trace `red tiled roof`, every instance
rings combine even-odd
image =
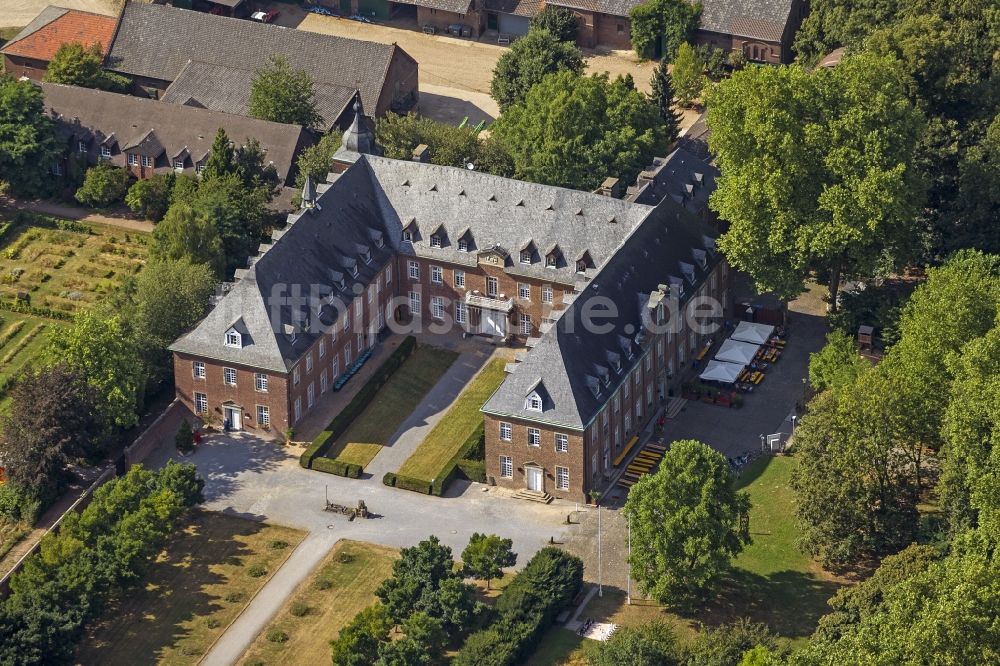
[[[111,16],[105,16],[72,10],[68,11],[20,39],[15,39],[4,47],[3,54],[31,58],[49,62],[62,44],[70,42],[81,42],[85,47],[99,42],[103,48],[104,55],[108,53],[114,33],[117,19]]]

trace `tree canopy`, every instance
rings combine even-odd
[[[544,5],[542,10],[532,17],[530,24],[531,30],[545,30],[561,41],[575,43],[579,28],[580,19],[574,11],[568,8],[554,5]]]
[[[684,663],[675,633],[672,628],[662,621],[654,621],[646,624],[618,628],[607,641],[599,642],[587,662],[591,666],[620,666],[624,664],[631,666],[680,666]]]
[[[215,275],[222,277],[225,265],[225,256],[217,228],[213,220],[205,213],[196,212],[189,204],[172,205],[162,221],[154,228],[151,254],[154,259],[185,260],[195,264],[203,264],[209,266]]]
[[[665,140],[670,143],[676,140],[678,136],[682,117],[680,113],[674,109],[676,102],[673,83],[667,62],[663,58],[654,71],[651,81],[651,98],[657,109],[664,128]]]
[[[83,183],[74,195],[77,201],[85,205],[97,208],[103,208],[123,201],[129,189],[132,178],[131,174],[125,169],[106,163],[100,163],[87,169]]]
[[[28,81],[20,81],[9,75],[0,75],[0,182],[6,182],[14,195],[30,197],[37,196],[45,192],[48,186],[48,171],[61,155],[63,144],[57,137],[55,121],[45,113],[43,94],[40,88]]]
[[[656,107],[624,79],[609,80],[607,75],[583,76],[565,70],[546,77],[529,91],[525,101],[508,109],[492,127],[493,136],[510,151],[515,165],[515,177],[525,180],[576,189],[593,190],[610,174],[625,182],[632,182],[655,155],[663,153],[667,146],[665,131]]]
[[[84,87],[124,93],[131,84],[129,77],[103,70],[104,50],[101,44],[95,43],[85,48],[82,43],[73,41],[61,44],[48,64],[43,81]]]
[[[694,49],[686,43],[682,43],[678,48],[677,54],[673,61],[671,77],[678,104],[683,107],[691,107],[701,95],[707,83],[707,78],[704,73],[704,66]]]
[[[272,57],[268,65],[256,72],[251,87],[248,109],[248,116],[281,123],[301,125],[308,128],[318,128],[324,121],[317,108],[314,83],[311,77],[303,70],[294,69],[284,56],[278,55]]]
[[[543,29],[529,30],[528,35],[515,41],[500,57],[495,68],[491,84],[491,95],[497,102],[502,112],[506,113],[509,108],[525,100],[530,89],[549,74],[566,71],[578,74],[584,70],[583,56],[574,44],[560,40],[557,36]]]
[[[512,540],[493,535],[474,533],[470,538],[468,545],[462,552],[463,572],[467,576],[486,581],[488,590],[491,579],[498,578],[503,575],[502,568],[514,566],[517,556],[512,550]]]
[[[726,459],[707,445],[691,440],[673,442],[656,473],[644,476],[630,489],[624,511],[632,529],[632,553],[629,560],[632,575],[642,591],[664,604],[683,606],[704,596],[727,568],[731,558],[737,555],[751,540],[740,520],[750,511],[749,495],[735,490],[735,478]]]
[[[398,159],[411,159],[413,150],[420,144],[427,145],[429,153],[429,161],[434,164],[465,168],[472,163],[476,170],[508,177],[513,173],[512,159],[501,144],[492,137],[484,139],[469,127],[458,127],[413,114],[403,116],[391,115],[377,121],[378,142],[384,147],[386,156]]]
[[[722,174],[709,205],[732,226],[718,241],[731,265],[750,274],[758,288],[792,298],[801,291],[803,280],[815,269],[829,278],[831,308],[836,309],[838,288],[843,274],[867,276],[886,264],[893,266],[911,256],[915,222],[923,194],[923,180],[911,165],[922,130],[921,115],[906,95],[906,76],[896,60],[864,54],[846,58],[838,67],[811,72],[796,66],[745,69],[719,84],[708,97],[708,123],[712,130],[710,141]]]

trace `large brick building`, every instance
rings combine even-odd
[[[599,482],[611,453],[636,432],[676,383],[690,348],[704,341],[687,327],[674,333],[642,332],[645,313],[662,322],[700,295],[726,301],[727,274],[706,226],[669,196],[655,208],[590,193],[516,181],[468,170],[379,157],[372,133],[355,118],[336,157],[332,182],[303,192],[304,208],[240,271],[228,292],[199,326],[172,344],[178,398],[196,411],[241,428],[281,432],[293,426],[353,363],[376,343],[381,331],[396,321],[430,333],[453,328],[525,345],[528,351],[484,409],[487,426],[487,471],[499,484],[580,499]],[[621,311],[611,332],[592,331],[584,318],[611,302]],[[603,418],[608,430],[590,430],[592,421]]]

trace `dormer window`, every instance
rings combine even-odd
[[[611,382],[610,373],[603,375],[603,383],[605,387],[609,387]]]
[[[102,159],[110,159],[112,155],[111,149],[107,146],[101,146],[100,151],[100,155]]]
[[[584,273],[587,268],[586,262],[583,260],[578,260],[576,263],[576,269],[577,273]]]
[[[240,333],[231,329],[225,333],[225,347],[241,348],[242,344],[242,337]]]
[[[546,268],[553,268],[553,269],[557,267],[558,258],[556,254],[553,252],[546,255]]]
[[[430,238],[430,246],[433,248],[442,248],[442,240],[440,234],[432,234]]]
[[[359,269],[357,265],[356,264],[351,267],[351,273],[352,277],[358,277],[359,273]]]
[[[411,242],[413,241],[413,237],[412,232],[408,229],[407,229],[403,231],[403,240],[406,242]]]
[[[78,152],[85,155],[88,151],[87,141],[80,140],[78,143]]]
[[[372,255],[371,251],[367,249],[361,253],[361,257],[366,264],[370,263],[372,259]],[[355,271],[355,275],[357,274]]]
[[[524,249],[526,250],[521,250],[519,259],[521,264],[530,264],[532,261],[531,251],[528,249]]]
[[[526,409],[533,411],[540,412],[542,411],[542,401],[537,393],[533,393],[528,396],[526,403]]]
[[[458,241],[458,250],[462,252],[468,252],[469,248],[467,240],[463,238]]]

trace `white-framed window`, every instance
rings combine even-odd
[[[598,454],[595,452],[592,456],[592,474],[595,478],[597,476],[599,468],[598,465]]]
[[[531,320],[530,316],[522,312],[520,321],[521,329],[521,333],[524,335],[530,335],[533,329]]]
[[[569,490],[569,470],[567,467],[557,466],[555,467],[556,474],[556,488],[560,490]]]
[[[487,277],[486,288],[487,296],[492,297],[496,297],[498,293],[498,282],[497,278],[493,277]]]
[[[293,409],[294,421],[297,422],[301,418],[302,412],[301,397],[296,397],[294,402]]]
[[[641,383],[641,373],[639,369],[637,368],[634,374],[634,381],[637,388],[637,390]]]
[[[420,280],[420,270],[419,263],[411,260],[412,261],[408,261],[408,275],[411,280]]]
[[[553,291],[551,285],[542,285],[541,296],[542,303],[549,304],[553,303]]]
[[[270,423],[269,414],[269,406],[258,405],[256,408],[257,414],[257,422],[260,427],[269,427]]]
[[[411,314],[415,315],[419,315],[421,307],[421,302],[420,293],[412,291],[409,294],[409,305]]]
[[[376,292],[376,284],[371,284],[368,288],[368,303],[373,304],[375,298]]]
[[[241,347],[241,336],[238,332],[230,330],[226,333],[225,340],[225,345],[229,347],[234,347],[238,348]]]
[[[540,430],[536,428],[529,427],[527,428],[528,440],[528,446],[540,446],[541,442]]]
[[[310,351],[306,356],[306,372],[308,373],[312,371],[313,367],[313,357]]]
[[[184,161],[182,160],[174,160],[173,162],[173,166],[174,170],[179,172],[184,170]]]
[[[465,303],[461,301],[456,301],[455,308],[455,317],[456,323],[461,324],[467,323],[467,308]]]
[[[532,253],[529,249],[525,249],[520,251],[519,259],[520,263],[525,264],[531,264],[531,257]]]
[[[662,339],[657,341],[656,349],[658,357],[662,363],[664,356],[664,344]]]
[[[513,478],[513,464],[511,456],[501,455],[500,458],[500,476],[503,478]]]
[[[561,433],[555,433],[555,448],[556,452],[564,453],[568,452],[568,435]]]
[[[602,413],[602,424],[604,428],[607,428],[609,424],[609,419],[608,412],[609,411],[605,410]]]
[[[388,286],[392,281],[392,265],[390,264],[386,266],[385,281]]]
[[[430,246],[433,248],[442,248],[442,241],[441,237],[437,234],[432,234],[430,238]]]
[[[194,361],[192,364],[193,377],[197,379],[205,379],[206,375],[206,371],[204,362],[200,361]]]
[[[620,395],[616,395],[613,402],[614,411],[617,413],[620,411]]]
[[[78,152],[85,155],[88,151],[87,141],[80,140],[78,143]]]
[[[642,405],[641,401],[635,404],[635,409],[636,421],[639,422],[642,416]]]
[[[431,279],[432,283],[441,284],[443,280],[443,271],[441,266],[433,265],[431,267]]]
[[[626,380],[623,384],[622,386],[623,390],[623,395],[626,400],[630,397],[630,385],[628,381]]]
[[[207,394],[200,392],[194,392],[194,398],[195,414],[205,414],[208,410]]]
[[[616,426],[614,430],[614,435],[615,447],[618,451],[621,447],[621,432],[620,428]]]
[[[226,367],[224,370],[224,383],[229,386],[236,386],[237,374],[235,368]]]
[[[528,397],[526,401],[526,408],[533,411],[542,411],[542,399],[535,393],[531,393]]]
[[[345,370],[349,369],[352,359],[351,347],[349,343],[344,347],[344,360]]]
[[[340,360],[339,355],[334,354],[332,358],[331,365],[332,376],[335,380],[340,374]]]
[[[307,402],[308,408],[312,408],[315,402],[315,385],[312,381],[307,388]]]
[[[359,356],[364,347],[364,335],[360,332],[356,334],[356,346]]]
[[[467,252],[469,248],[467,239],[461,238],[458,242],[458,250],[462,252]]]
[[[349,309],[345,309],[342,330],[346,333],[350,328],[351,313]]]
[[[195,169],[196,173],[200,175],[204,171],[205,167],[205,166],[204,162],[200,162],[195,165]]]
[[[139,162],[138,154],[133,153],[127,153],[127,162],[129,166],[138,166]]]
[[[402,238],[404,242],[412,242],[413,238],[412,232],[408,229],[404,229],[402,233]]]
[[[645,359],[645,368],[646,372],[651,370],[652,362],[652,357],[648,353]]]
[[[518,283],[518,295],[519,299],[526,300],[530,300],[531,292],[530,284],[526,283]]]
[[[431,298],[431,314],[434,319],[443,319],[444,315],[444,298],[439,296],[435,296]]]
[[[111,149],[107,146],[101,146],[100,151],[100,156],[105,159],[111,158],[112,154]]]
[[[56,176],[63,176],[63,167],[61,162],[57,162],[52,163],[50,169],[51,173]]]
[[[502,441],[512,441],[512,428],[510,423],[504,422],[499,423],[499,436]]]
[[[300,371],[299,367],[295,367],[293,371],[293,385],[298,385],[300,382]]]
[[[631,415],[627,412],[624,417],[624,427],[626,434],[631,433]]]
[[[362,299],[358,296],[355,300],[354,306],[355,304],[355,315],[360,321],[363,316],[363,303]]]
[[[325,393],[328,389],[328,378],[327,369],[325,368],[321,371],[320,378],[320,390],[321,394]]]
[[[255,373],[255,389],[257,392],[266,393],[268,392],[268,375],[263,373]]]
[[[454,286],[457,288],[465,288],[465,272],[461,270],[454,270]]]
[[[650,407],[653,403],[653,385],[648,385],[646,389],[647,403]]]
[[[557,263],[558,257],[555,253],[551,253],[546,256],[546,268],[557,268]]]
[[[143,167],[149,168],[153,166],[153,157],[146,155],[142,155],[141,161]]]
[[[318,355],[320,359],[324,358],[326,353],[326,343],[325,339],[321,339],[319,343],[318,351]]]

